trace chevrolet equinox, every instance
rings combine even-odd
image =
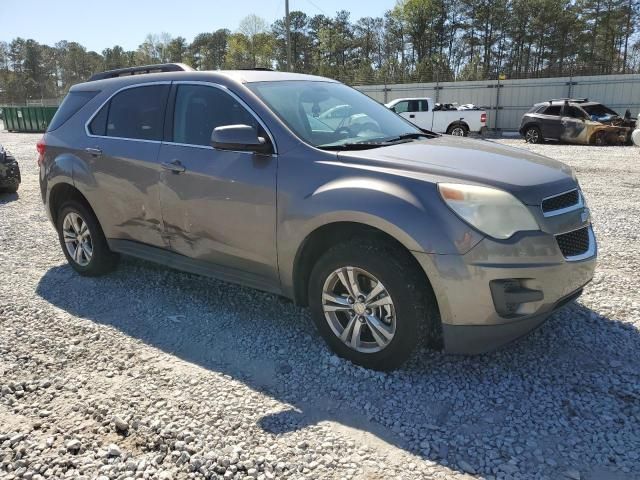
[[[68,262],[81,275],[101,275],[114,268],[121,253],[189,272],[214,277],[282,295],[310,308],[318,332],[338,355],[369,368],[386,370],[398,367],[421,340],[447,352],[470,354],[489,351],[530,332],[558,308],[578,297],[593,275],[596,261],[596,244],[583,194],[571,168],[552,159],[487,141],[441,136],[421,130],[374,100],[338,82],[321,77],[268,71],[195,71],[181,64],[164,64],[98,73],[86,82],[72,87],[37,147],[42,198]]]

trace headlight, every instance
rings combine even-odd
[[[517,231],[540,230],[536,220],[525,206],[511,194],[505,191],[493,188],[473,185],[445,183],[439,183],[438,188],[445,203],[462,219],[480,231],[497,239],[508,239]]]

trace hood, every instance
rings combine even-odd
[[[499,188],[510,192],[525,204],[538,205],[543,198],[575,188],[577,184],[573,177],[571,168],[560,162],[528,151],[483,140],[464,139],[448,136],[441,137],[366,150],[339,152],[338,156],[343,162],[364,164],[379,168],[386,168],[435,176],[434,181],[442,180],[475,183]]]

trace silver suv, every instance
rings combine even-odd
[[[194,71],[181,65],[169,64],[101,73],[72,88],[38,146],[42,197],[70,265],[82,275],[100,275],[113,269],[120,253],[280,294],[310,308],[319,332],[336,353],[370,369],[393,369],[405,361],[419,341],[427,341],[451,353],[487,352],[536,328],[556,309],[577,297],[592,277],[596,261],[596,244],[582,192],[571,169],[558,161],[490,142],[441,136],[422,130],[356,90],[326,78],[268,71]]]

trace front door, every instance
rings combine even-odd
[[[432,113],[428,111],[428,100],[417,100],[402,101],[395,105],[394,110],[402,116],[418,127],[430,130],[432,129]]]
[[[168,141],[163,142],[160,151],[160,161],[163,166],[161,202],[162,215],[171,250],[216,271],[219,276],[231,280],[235,279],[264,288],[278,284],[276,248],[276,186],[277,156],[247,152],[223,151],[213,149],[210,145],[212,130],[218,126],[238,124],[249,124],[266,134],[254,115],[238,99],[223,88],[208,84],[177,82],[173,87],[167,118]]]

